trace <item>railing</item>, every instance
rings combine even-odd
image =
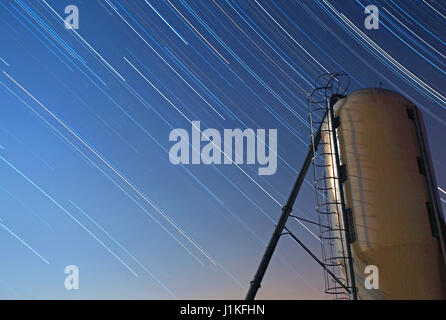
[[[338,143],[337,135],[335,130],[338,125],[335,118],[331,116],[323,117],[330,114],[330,99],[344,94],[348,87],[348,77],[344,74],[327,74],[320,77],[316,82],[315,89],[308,95],[309,122],[314,155],[312,160],[315,192],[316,196],[316,209],[319,221],[319,227],[321,243],[322,261],[325,266],[324,270],[325,292],[332,295],[336,299],[349,299],[353,297],[346,289],[353,293],[354,282],[348,269],[351,267],[347,236],[347,232],[344,221],[345,205],[341,191],[343,180],[345,176],[343,168],[336,159],[339,155],[337,153],[338,147],[334,145]],[[314,142],[316,131],[321,126],[321,140],[318,147]],[[342,286],[336,282],[331,274],[335,275],[346,286]],[[319,86],[318,82],[325,82],[324,86]]]

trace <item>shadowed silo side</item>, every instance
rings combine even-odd
[[[446,272],[441,245],[445,241],[444,223],[438,201],[434,178],[421,115],[411,102],[397,93],[382,89],[365,89],[353,92],[336,103],[334,107],[335,113],[340,120],[338,130],[339,151],[341,162],[346,165],[347,178],[344,184],[345,206],[352,209],[354,237],[351,246],[355,277],[359,299],[446,299]],[[369,265],[377,266],[379,273],[379,290],[366,290],[364,284],[364,268]]]

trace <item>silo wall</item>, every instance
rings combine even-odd
[[[412,103],[401,95],[391,91],[382,89],[364,89],[353,92],[334,104],[335,115],[339,118],[340,124],[337,130],[341,162],[346,165],[347,179],[344,184],[346,207],[352,209],[355,238],[351,245],[356,283],[359,299],[446,299],[446,271],[440,246],[444,233],[444,221],[441,214],[440,226],[432,211],[432,187],[427,180],[426,166],[432,169],[427,157],[423,154],[413,113],[421,117],[419,123],[423,122],[420,114]],[[365,268],[370,265],[378,268],[379,289],[366,289],[365,284],[366,277]],[[424,127],[422,125],[422,139],[426,142]]]

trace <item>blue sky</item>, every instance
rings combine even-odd
[[[306,95],[320,73],[343,71],[351,76],[350,90],[379,86],[400,92],[420,107],[424,116],[439,186],[446,190],[445,107],[445,4],[440,1],[374,1],[380,12],[380,29],[368,31],[364,26],[364,1],[195,1],[91,0],[75,1],[0,0],[0,239],[0,298],[122,299],[221,298],[243,298],[246,291],[305,154],[309,140]],[[172,145],[168,138],[173,128],[192,128],[186,118],[200,121],[202,128],[278,129],[278,170],[273,176],[258,176],[257,166],[203,165],[176,166],[170,163],[168,151]],[[282,238],[258,298],[325,298],[322,271],[293,241]],[[315,203],[310,174],[297,203],[297,213],[315,219]],[[79,8],[80,28],[75,31],[64,29],[65,7],[71,3]],[[68,265],[79,266],[80,290],[66,290],[64,268]],[[316,238],[300,225],[290,221],[290,228],[317,253],[321,246]],[[308,229],[317,234],[317,229],[309,224]]]

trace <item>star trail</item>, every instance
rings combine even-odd
[[[33,298],[208,299],[243,298],[310,143],[307,97],[319,75],[331,72],[346,72],[351,82],[349,90],[379,86],[399,92],[415,103],[423,111],[442,205],[446,206],[446,163],[445,135],[446,123],[446,1],[342,0],[220,0],[198,1],[173,0],[0,0],[0,241],[1,245],[0,298],[27,299]],[[257,175],[257,166],[232,161],[228,164],[173,165],[169,160],[169,133],[176,128],[190,129],[194,121],[200,121],[202,133],[206,128],[277,129],[277,172],[270,176]],[[289,240],[282,240],[257,298],[304,298],[326,299],[322,271],[304,251]],[[308,175],[294,211],[305,220],[316,221],[313,183]],[[321,249],[317,226],[294,218],[288,225],[315,252]],[[68,265],[79,266],[80,290],[64,289],[64,268]],[[379,8],[379,29],[370,30],[364,27],[365,7],[371,4]],[[65,8],[70,4],[79,8],[79,29],[65,26]]]

